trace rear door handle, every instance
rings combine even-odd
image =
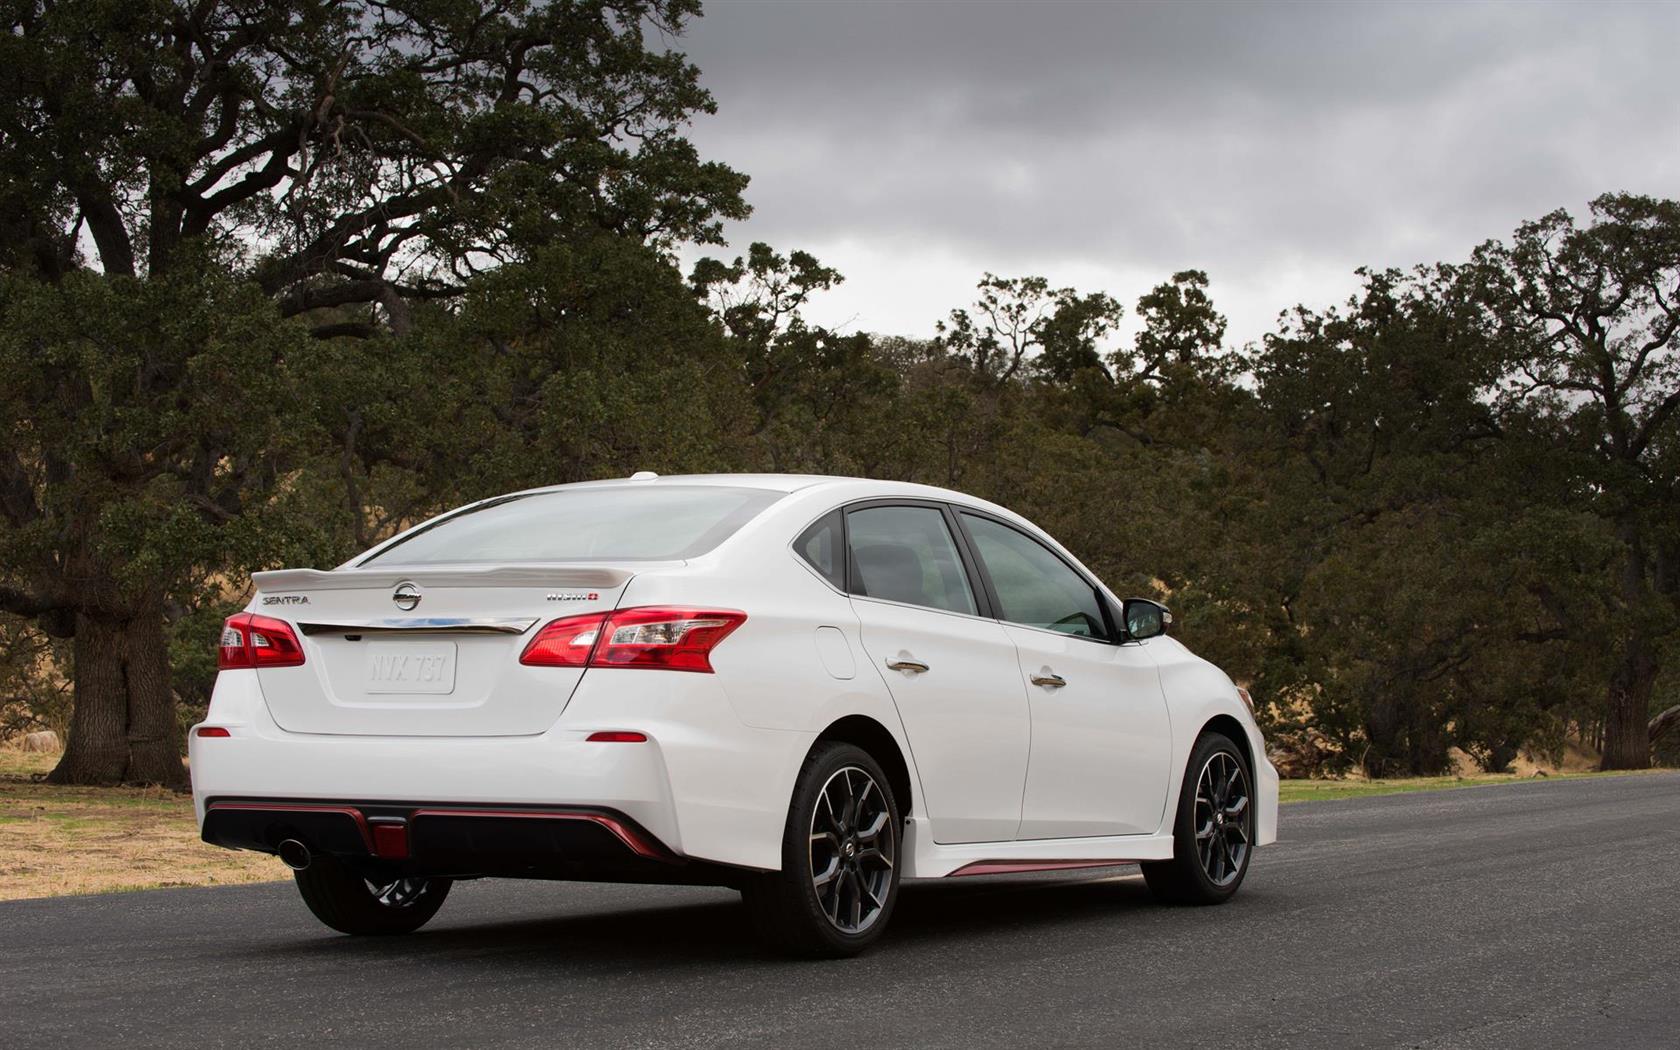
[[[1067,684],[1065,679],[1054,673],[1046,674],[1033,674],[1030,679],[1033,684],[1050,688],[1061,688]]]
[[[924,673],[930,670],[928,663],[908,658],[899,658],[886,660],[886,666],[891,670],[915,673]]]

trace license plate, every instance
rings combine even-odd
[[[456,643],[434,643],[430,644],[373,642],[368,644],[364,685],[367,693],[388,694],[450,694],[453,690],[455,682]]]

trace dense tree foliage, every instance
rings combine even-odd
[[[693,65],[648,41],[681,31],[694,0],[340,2],[336,0],[16,0],[0,45],[0,341],[10,433],[0,468],[1,611],[32,618],[47,635],[73,637],[77,711],[57,780],[183,782],[165,640],[170,618],[198,606],[207,582],[245,571],[252,551],[295,549],[320,517],[283,508],[319,503],[316,481],[330,479],[359,536],[400,519],[408,503],[435,500],[440,435],[392,440],[393,404],[416,396],[451,426],[520,436],[566,429],[521,409],[552,385],[557,363],[586,365],[581,347],[521,337],[572,295],[487,307],[485,350],[449,363],[490,362],[494,374],[436,387],[414,369],[443,351],[437,335],[415,332],[417,311],[459,304],[474,276],[491,273],[477,297],[494,301],[503,266],[563,279],[607,239],[647,252],[716,237],[720,220],[744,215],[744,175],[701,159],[680,132],[689,115],[712,108]],[[430,400],[470,392],[501,399],[494,406]],[[344,337],[379,337],[370,346],[328,346]],[[386,335],[415,335],[414,345],[388,346]]]
[[[1184,639],[1254,689],[1273,741],[1295,768],[1425,773],[1446,769],[1455,746],[1491,770],[1574,739],[1602,748],[1607,767],[1648,764],[1646,719],[1678,702],[1680,204],[1622,195],[1600,198],[1583,224],[1556,212],[1449,265],[1369,273],[1348,303],[1293,309],[1255,346],[1231,347],[1206,273],[1185,270],[1130,299],[987,273],[931,339],[835,332],[807,320],[808,302],[842,278],[808,253],[761,246],[679,272],[671,249],[716,238],[721,220],[745,214],[743,176],[695,154],[682,124],[712,104],[685,60],[651,45],[697,12],[689,0],[317,2],[14,2],[0,57],[0,392],[8,422],[0,472],[0,710],[7,724],[70,720],[60,780],[181,782],[181,725],[209,696],[218,620],[243,601],[249,571],[284,564],[331,565],[423,515],[507,489],[655,469],[805,471],[907,479],[957,487],[1021,510],[1060,537],[1120,592],[1159,595],[1175,607]]]

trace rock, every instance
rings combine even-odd
[[[61,750],[61,743],[56,733],[52,731],[39,731],[26,734],[22,740],[22,750],[29,752],[56,752]]]

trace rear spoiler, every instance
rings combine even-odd
[[[565,566],[543,567],[521,566],[486,566],[481,568],[455,568],[433,569],[415,567],[405,571],[397,568],[316,570],[312,569],[287,569],[253,573],[252,580],[258,590],[265,592],[311,590],[386,589],[408,582],[431,587],[557,587],[615,589],[627,583],[634,573],[620,568]]]

